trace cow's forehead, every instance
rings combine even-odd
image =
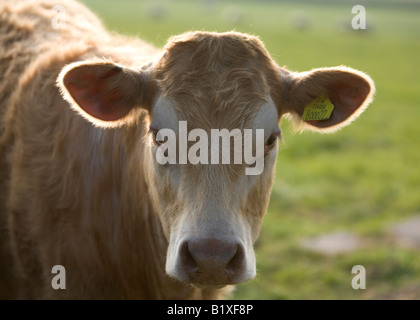
[[[174,38],[165,48],[166,52],[157,66],[156,78],[164,96],[171,100],[179,119],[189,121],[193,127],[210,128],[242,128],[247,127],[263,103],[268,102],[270,95],[270,86],[266,79],[266,74],[271,71],[271,61],[261,42],[257,38],[244,36],[234,33],[223,34],[201,33],[195,33],[182,39]]]
[[[204,69],[215,70],[249,67],[260,62],[268,62],[270,58],[262,43],[258,38],[251,36],[233,32],[225,33],[194,32],[185,34],[171,38],[164,48],[165,52],[161,61],[161,66],[165,69],[173,69],[182,72],[196,71]]]
[[[231,130],[236,129],[265,129],[264,136],[278,128],[278,114],[276,106],[271,97],[269,97],[265,100],[254,105],[250,105],[239,114],[235,108],[231,108],[224,112],[219,114],[215,113],[208,115],[205,114],[203,105],[200,106],[179,108],[169,97],[161,95],[157,100],[151,114],[151,127],[158,130],[166,128],[178,132],[181,120],[187,122],[187,129],[190,130],[198,128],[203,129],[209,133],[211,129],[227,129]]]

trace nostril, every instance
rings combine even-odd
[[[198,267],[196,262],[193,257],[190,251],[188,246],[188,242],[184,242],[181,246],[180,253],[181,262],[183,266],[185,271],[188,273],[193,273],[197,272]]]
[[[243,264],[244,256],[244,250],[242,246],[243,245],[238,244],[236,247],[236,251],[234,253],[232,257],[226,266],[226,271],[231,279],[234,275],[239,273],[242,268]]]
[[[179,247],[178,256],[178,271],[182,276],[182,280],[193,283],[204,284],[211,284],[215,285],[233,283],[237,283],[243,280],[247,266],[245,262],[246,256],[244,246],[238,241],[210,238],[202,239],[190,239],[182,241]]]

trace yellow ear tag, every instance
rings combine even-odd
[[[331,116],[332,110],[333,112],[334,107],[333,103],[330,101],[328,97],[324,96],[319,96],[309,103],[305,105],[304,111],[302,116],[302,120],[308,121],[317,120],[328,120]]]

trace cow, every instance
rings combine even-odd
[[[361,114],[372,100],[375,89],[369,75],[345,66],[313,69],[305,72],[295,72],[276,64],[258,37],[237,32],[188,32],[170,38],[161,50],[141,40],[109,33],[94,14],[81,4],[70,0],[64,2],[65,25],[54,23],[56,1],[46,0],[25,1],[3,0],[0,7],[0,297],[31,299],[214,299],[222,297],[232,286],[256,277],[254,247],[269,200],[280,136],[279,120],[287,116],[299,131],[310,130],[323,133],[333,132],[347,125]],[[159,163],[156,154],[167,155],[169,149],[163,150],[168,138],[161,138],[162,130],[172,130],[178,143],[180,124],[185,124],[189,134],[195,129],[208,134],[213,130],[263,130],[262,143],[257,145],[256,140],[242,140],[254,150],[262,147],[263,170],[257,174],[245,174],[252,165],[243,162],[225,163]],[[52,284],[57,265],[66,271],[59,289]]]

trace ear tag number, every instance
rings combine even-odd
[[[327,96],[321,96],[316,98],[305,106],[304,112],[302,116],[302,120],[308,121],[319,120],[328,120],[331,116],[334,106],[332,102],[331,102]]]

